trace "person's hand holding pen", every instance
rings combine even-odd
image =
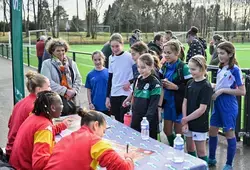
[[[133,152],[129,152],[129,144],[127,144],[126,147],[126,153],[124,155],[125,160],[128,160],[134,162],[134,160],[133,160],[135,157],[135,153]]]

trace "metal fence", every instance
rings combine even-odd
[[[239,108],[238,110],[238,114],[235,132],[237,140],[238,142],[242,139],[244,144],[250,146],[250,69],[244,69],[243,67],[242,71],[244,76],[244,80],[246,88],[246,95],[242,97],[237,97],[238,101]],[[24,47],[24,56],[23,54],[24,59],[24,63],[25,63],[29,66],[38,66],[33,64],[35,61],[37,65],[37,60],[36,56],[30,56],[35,54],[31,52],[32,47]],[[82,62],[82,65],[89,66],[91,66],[83,62],[82,60],[82,56],[86,56],[90,57],[91,53],[82,52],[68,51],[67,55],[77,62],[77,63]],[[4,57],[8,59],[11,59],[11,50],[8,44],[0,44],[0,56]],[[208,77],[211,83],[216,83],[216,76],[218,68],[219,67],[213,66],[208,66]],[[85,78],[87,74],[87,71],[86,73],[82,73],[82,77]],[[211,111],[213,107],[213,101],[211,105]],[[220,132],[221,135],[224,135],[223,132]]]
[[[67,54],[67,56],[77,62],[79,69],[79,66],[87,68],[83,70],[81,68],[80,71],[82,75],[83,81],[84,83],[86,76],[89,70],[90,71],[94,67],[92,63],[91,54],[93,53],[86,52],[68,51]],[[24,45],[23,48],[23,63],[28,66],[37,68],[38,64],[38,58],[37,60],[36,50],[35,46],[31,46]],[[8,59],[12,59],[11,48],[9,45],[10,44],[0,44],[0,56],[1,56]]]

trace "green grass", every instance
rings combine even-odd
[[[235,43],[237,59],[241,68],[249,68],[250,66],[250,56],[248,56],[250,51],[250,43],[241,44],[239,43],[237,44]],[[83,83],[85,82],[86,76],[89,71],[93,69],[93,64],[90,55],[76,53],[76,62],[83,79]],[[103,46],[104,45],[71,45],[70,47],[70,51],[81,52],[87,52],[91,53],[97,50],[101,50]],[[37,67],[37,59],[35,51],[35,48],[31,48],[30,63],[31,66]],[[24,47],[23,54],[24,63],[28,64],[27,63],[27,49],[28,48]],[[125,44],[124,48],[125,50],[129,50],[129,45]],[[72,52],[68,52],[67,54],[70,58],[73,56]],[[209,62],[211,57],[209,54],[208,56],[208,60]],[[188,48],[186,44],[186,46],[186,51]],[[207,52],[208,54],[208,49]]]

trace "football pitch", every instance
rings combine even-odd
[[[84,54],[76,53],[79,52],[84,52],[91,53],[97,50],[101,50],[103,46],[104,45],[71,45],[70,47],[70,52],[68,52],[66,56],[73,57],[73,53],[71,51],[75,51],[76,61],[77,65],[82,77],[83,83],[85,83],[86,75],[87,77],[88,72],[94,68],[93,63],[91,57],[92,56],[88,54]],[[240,43],[235,43],[236,51],[236,56],[239,64],[241,68],[250,68],[250,43],[246,43],[242,44]],[[36,55],[35,48],[31,48],[30,53],[30,65],[34,67],[37,67],[38,63]],[[27,56],[28,56],[27,51],[27,47],[24,47],[23,51],[23,55],[24,63],[26,64],[28,63]],[[129,46],[130,45],[126,44],[124,46],[124,50],[129,50]],[[210,60],[209,50],[207,48],[208,60],[208,64]],[[186,44],[185,48],[187,50],[184,52],[187,52],[188,47]]]

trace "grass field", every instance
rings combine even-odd
[[[250,68],[250,43],[247,43],[243,44],[235,44],[237,52],[236,55],[237,55],[237,59],[239,63],[241,68]],[[83,79],[83,84],[85,81],[85,79],[88,72],[92,69],[93,69],[93,64],[90,55],[76,53],[76,62]],[[71,45],[70,47],[70,51],[81,52],[87,52],[91,53],[95,51],[95,50],[99,50],[104,46],[102,45]],[[30,65],[37,67],[37,60],[35,50],[35,48],[31,48],[30,61]],[[27,59],[27,49],[28,48],[24,47],[23,55],[24,63],[28,64]],[[70,57],[74,56],[72,52],[69,52],[66,54]],[[125,50],[129,50],[129,47],[126,43],[124,47]],[[210,61],[210,54],[208,57],[208,61]],[[185,48],[188,49],[188,47]],[[208,49],[207,52],[208,54]]]

